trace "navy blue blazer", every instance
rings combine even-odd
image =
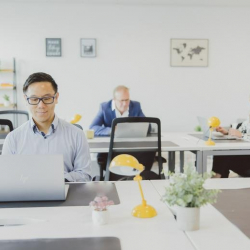
[[[115,110],[112,111],[112,100],[110,100],[110,101],[102,103],[99,110],[97,115],[94,119],[90,126],[90,129],[92,129],[95,131],[95,135],[100,136],[110,135],[111,131],[111,126],[112,122],[116,117]],[[142,111],[140,103],[136,101],[130,101],[129,108],[129,117],[145,117],[145,116]]]

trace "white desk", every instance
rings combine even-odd
[[[149,181],[142,181],[142,187],[145,193],[145,197],[148,203],[154,206],[158,214],[156,217],[148,219],[141,219],[133,217],[131,214],[132,209],[141,202],[138,184],[133,181],[117,182],[116,185],[121,204],[109,207],[111,217],[109,224],[101,226],[93,225],[91,218],[91,210],[89,206],[77,207],[63,207],[35,208],[1,209],[0,219],[7,218],[30,218],[42,220],[41,222],[23,226],[0,227],[0,240],[7,239],[25,239],[48,238],[66,238],[111,236],[120,238],[122,250],[135,250],[139,249],[150,250],[154,249],[161,250],[184,250],[193,250],[195,249],[188,238],[185,233],[177,229],[177,225],[175,220],[168,208],[160,201],[159,196]]]
[[[200,230],[191,232],[186,232],[186,234],[197,249],[211,250],[220,249],[234,250],[236,249],[245,250],[250,249],[250,240],[236,227],[228,220],[217,210],[211,205],[208,205],[201,208],[200,226]],[[161,197],[165,193],[164,187],[170,184],[168,180],[152,180],[151,182]],[[240,214],[236,216],[241,216]]]
[[[103,237],[107,236],[116,237],[120,239],[122,250],[137,250],[138,248],[148,250],[156,249],[159,250],[219,250],[223,249],[232,250],[238,249],[243,250],[250,250],[250,240],[243,234],[213,207],[209,206],[203,207],[201,211],[201,230],[190,232],[183,232],[177,228],[177,224],[173,216],[165,204],[160,201],[160,196],[164,191],[164,187],[167,183],[166,179],[156,181],[143,181],[142,186],[147,202],[156,208],[158,214],[155,218],[143,219],[136,218],[131,215],[132,208],[140,203],[141,199],[137,183],[132,181],[122,182],[115,182],[121,203],[121,204],[109,207],[111,217],[109,224],[101,226],[97,226],[92,223],[91,216],[91,209],[85,206],[73,207],[28,208],[10,209],[1,209],[0,219],[9,218],[32,218],[41,221],[30,225],[6,227],[0,227],[0,240],[11,239],[66,238],[91,237]]]
[[[250,155],[250,142],[242,140],[226,140],[220,141],[222,140],[214,140],[215,144],[214,146],[208,146],[206,145],[204,140],[191,136],[187,134],[186,137],[189,141],[197,145],[197,146],[202,153],[197,164],[199,164],[199,169],[202,169],[202,173],[203,173],[207,171],[207,157],[210,155]]]
[[[175,166],[175,152],[178,151],[182,152],[187,151],[191,151],[197,153],[197,169],[199,173],[202,173],[202,157],[201,146],[196,144],[195,141],[187,139],[187,133],[162,133],[161,142],[162,140],[162,152],[169,152],[169,157],[168,161],[169,165],[169,169],[173,170]],[[96,137],[92,139],[88,139],[89,144],[91,153],[107,153],[109,150],[109,145],[110,137]],[[147,137],[145,138],[126,138],[128,139],[120,138],[116,138],[114,142],[156,142],[158,137]],[[148,147],[144,147],[138,143],[137,148],[146,150],[153,149],[157,149],[157,146]],[[181,156],[180,163],[182,169],[184,162],[184,155],[183,153],[179,155]],[[118,149],[125,151],[132,147],[123,147]],[[132,148],[135,150],[136,146]]]
[[[175,163],[175,159],[174,152],[179,151],[182,153],[180,154],[181,160],[181,169],[183,166],[184,158],[183,151],[190,151],[196,154],[196,160],[197,170],[199,173],[203,173],[207,171],[207,156],[212,155],[250,155],[250,142],[240,141],[217,141],[215,146],[209,146],[205,145],[205,141],[202,140],[190,135],[190,133],[181,133],[178,132],[174,133],[162,133],[162,152],[169,152],[169,169],[173,170]],[[88,139],[89,144],[91,153],[104,153],[109,151],[109,137],[96,137],[93,139]],[[123,142],[146,141],[157,141],[157,137],[147,137],[145,138],[116,139],[117,142]],[[176,145],[171,145],[163,146],[167,142],[171,142]],[[0,138],[0,148],[2,144],[3,144],[4,140]],[[120,148],[120,150],[125,150],[129,148],[123,147],[125,148]],[[143,149],[143,147],[138,147],[138,149]],[[156,147],[150,147],[152,149],[156,149]],[[150,149],[148,146],[147,149]]]

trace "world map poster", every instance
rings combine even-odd
[[[208,39],[171,39],[171,66],[176,67],[207,67],[208,65]]]

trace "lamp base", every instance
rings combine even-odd
[[[214,146],[215,144],[215,142],[210,140],[209,140],[204,143],[208,146]]]
[[[133,209],[132,214],[134,216],[140,218],[151,218],[156,216],[157,214],[156,210],[151,206],[146,204],[147,205],[145,205],[142,204],[137,206]]]

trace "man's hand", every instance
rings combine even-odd
[[[217,127],[216,130],[216,131],[221,133],[225,135],[229,134],[228,133],[228,132],[225,128],[221,127]]]
[[[239,130],[230,128],[228,134],[231,136],[235,136],[241,138],[242,136],[242,134]]]

